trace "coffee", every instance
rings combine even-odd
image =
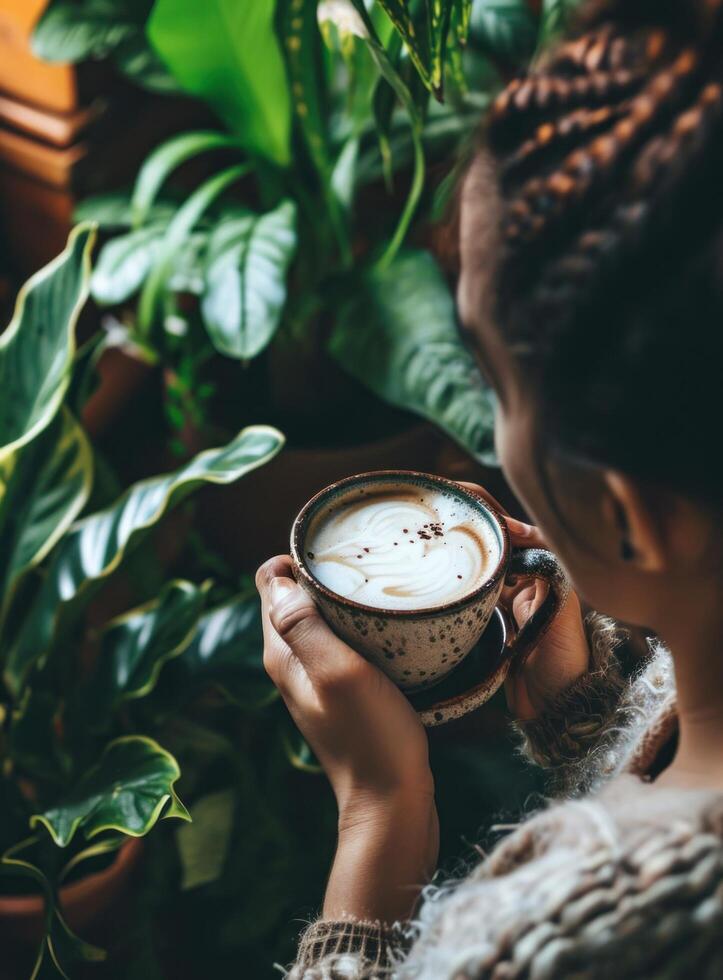
[[[304,541],[305,561],[312,574],[328,589],[355,602],[383,610],[413,610],[439,607],[458,600],[474,592],[490,578],[500,561],[501,547],[499,532],[481,509],[459,495],[443,488],[417,486],[401,483],[384,489],[362,488],[353,496],[323,507],[314,515]]]

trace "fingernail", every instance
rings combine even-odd
[[[526,537],[531,535],[533,531],[533,526],[513,518],[508,519],[508,524],[513,526],[512,528],[516,534],[522,537]]]
[[[276,577],[271,581],[270,588],[270,593],[271,605],[274,606],[282,602],[285,598],[296,590],[297,586],[292,580],[281,577]]]

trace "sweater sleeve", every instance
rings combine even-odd
[[[394,965],[404,958],[411,944],[410,927],[399,924],[389,927],[377,922],[344,920],[340,921],[318,921],[311,924],[301,936],[296,962],[288,974],[288,980],[335,980],[340,977],[346,980],[380,980],[391,976]]]
[[[586,616],[585,625],[591,653],[590,670],[549,703],[543,713],[532,721],[512,723],[520,739],[521,750],[531,761],[553,772],[555,786],[559,788],[566,783],[565,772],[572,766],[577,766],[605,737],[607,731],[618,722],[617,715],[629,684],[616,654],[624,638],[623,632],[612,620],[595,612]]]

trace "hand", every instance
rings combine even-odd
[[[510,710],[521,720],[529,720],[537,716],[548,702],[586,672],[589,666],[590,654],[579,599],[572,591],[568,599],[539,644],[520,669],[511,670],[505,682],[505,692]],[[546,585],[538,581],[504,588],[502,595],[518,626],[526,622],[546,596]],[[513,547],[548,547],[539,529],[510,517],[488,492],[475,484],[465,483],[463,485],[480,494],[499,511],[505,514]]]
[[[282,555],[263,564],[255,577],[262,601],[264,640],[264,666],[279,690],[293,718],[328,775],[339,806],[339,847],[327,890],[324,912],[327,917],[347,915],[392,921],[409,914],[419,890],[435,866],[438,847],[438,830],[426,734],[415,711],[400,690],[377,668],[337,637],[322,619],[311,597],[292,579],[290,558]]]

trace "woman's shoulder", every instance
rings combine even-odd
[[[523,965],[525,975],[560,978],[570,976],[657,976],[656,957],[676,954],[679,943],[686,944],[692,958],[665,973],[671,977],[690,976],[690,964],[708,964],[717,956],[723,969],[723,793],[661,790],[625,774],[596,796],[554,805],[523,823],[459,885],[430,895],[420,911],[420,935],[410,962],[425,964],[420,977],[447,976],[441,966],[455,947],[454,961],[468,971],[459,975],[488,976],[486,970],[503,963],[515,969]]]

